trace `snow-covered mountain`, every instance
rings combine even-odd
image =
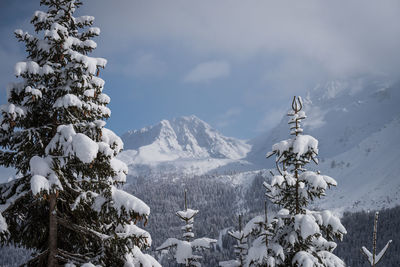
[[[319,153],[320,165],[313,167],[338,180],[338,187],[327,192],[327,196],[317,204],[327,208],[366,209],[389,207],[400,204],[400,145],[398,141],[400,137],[400,83],[394,83],[381,79],[363,78],[340,81],[332,81],[318,85],[304,97],[304,108],[308,118],[303,121],[304,133],[312,135],[319,140]],[[169,121],[164,120],[153,126],[129,132],[123,135],[125,150],[119,157],[129,165],[131,175],[137,175],[161,177],[185,175],[200,175],[206,173],[231,174],[232,184],[248,186],[260,169],[274,168],[274,159],[265,159],[265,154],[270,151],[273,144],[289,137],[288,119],[283,113],[281,122],[272,130],[247,142],[233,138],[225,137],[195,116],[177,118]]]
[[[122,136],[124,143],[125,150],[118,157],[129,165],[131,175],[149,175],[149,173],[163,173],[202,174],[211,170],[221,167],[230,163],[240,163],[242,158],[244,158],[251,148],[245,141],[224,136],[218,132],[209,125],[195,116],[177,118],[170,120],[163,120],[155,125],[138,130],[133,130],[126,133]]]
[[[373,133],[351,149],[326,160],[320,164],[319,168],[324,170],[324,173],[328,174],[336,179],[338,183],[338,187],[330,191],[325,198],[321,200],[319,204],[327,208],[344,208],[345,210],[376,209],[390,208],[400,204],[400,147],[399,143],[400,133],[400,113],[396,118],[389,123],[384,125],[381,129]]]
[[[304,133],[312,135],[319,140],[319,154],[320,164],[314,168],[338,180],[338,187],[327,191],[327,195],[318,205],[328,208],[339,208],[355,210],[391,207],[400,204],[400,83],[389,82],[384,79],[359,78],[343,81],[331,81],[317,86],[304,97],[304,108],[308,118],[303,121]],[[249,141],[226,137],[195,116],[183,117],[162,121],[155,125],[125,133],[122,137],[125,149],[118,157],[129,165],[129,175],[136,176],[179,179],[179,177],[207,174],[223,174],[217,178],[235,186],[248,187],[261,169],[266,176],[270,173],[264,169],[274,168],[274,159],[266,159],[265,154],[270,151],[273,144],[289,137],[288,119],[283,113],[281,122],[272,130]],[[10,171],[4,178],[12,176]],[[7,170],[1,170],[0,173],[5,174]]]
[[[312,135],[319,140],[319,151],[320,165],[314,167],[323,173],[331,176],[338,181],[338,187],[327,191],[327,196],[318,204],[328,208],[361,209],[371,209],[395,206],[400,204],[400,146],[399,142],[400,134],[400,84],[369,78],[359,78],[345,81],[332,81],[325,84],[316,86],[304,99],[304,108],[308,118],[303,122],[304,133]],[[255,164],[258,168],[273,167],[274,159],[266,160],[265,155],[278,140],[289,138],[287,117],[284,117],[278,126],[268,133],[254,139],[249,142],[253,147],[252,151],[248,153],[246,160]]]
[[[356,146],[363,140],[389,123],[400,113],[400,84],[395,84],[385,81],[360,78],[359,79],[340,81],[331,81],[322,85],[318,85],[313,89],[309,91],[307,96],[303,98],[305,103],[304,108],[308,117],[303,123],[304,133],[311,134],[319,140],[320,157],[325,158],[333,157],[351,149]],[[247,155],[247,160],[256,164],[260,167],[266,167],[265,153],[270,150],[272,145],[278,141],[289,137],[287,117],[283,116],[281,122],[271,131],[249,141],[253,147],[252,151]],[[273,162],[269,162],[269,167],[273,167]]]

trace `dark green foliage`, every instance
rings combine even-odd
[[[108,96],[102,93],[104,81],[98,77],[100,68],[104,68],[107,60],[86,56],[98,46],[91,39],[99,35],[100,29],[92,27],[94,18],[90,16],[72,17],[75,10],[83,3],[79,0],[41,0],[40,3],[46,11],[36,11],[31,21],[37,34],[32,35],[21,30],[15,30],[16,39],[26,45],[27,61],[17,63],[15,75],[21,80],[9,87],[8,103],[0,107],[0,165],[16,168],[20,177],[9,183],[0,185],[0,195],[1,215],[7,223],[9,229],[0,233],[1,245],[15,244],[33,251],[33,259],[26,264],[30,266],[43,266],[56,258],[60,265],[69,262],[77,264],[88,262],[110,266],[122,266],[125,260],[125,254],[137,248],[144,249],[149,246],[147,237],[137,236],[131,232],[125,233],[126,227],[131,227],[134,221],[147,220],[148,213],[146,205],[140,202],[141,211],[134,210],[120,201],[119,207],[114,205],[114,194],[122,194],[118,188],[125,182],[126,166],[114,158],[122,148],[122,140],[105,127],[104,119],[109,118],[110,110],[106,107],[110,100]],[[50,211],[50,203],[54,203],[55,209]]]

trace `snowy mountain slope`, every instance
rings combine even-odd
[[[397,174],[400,170],[400,145],[397,140],[400,136],[400,84],[387,82],[383,79],[358,78],[344,81],[333,81],[314,87],[304,99],[304,108],[308,117],[304,122],[304,132],[313,136],[319,140],[319,153],[320,165],[314,167],[338,180],[338,187],[327,192],[327,198],[316,204],[328,208],[363,209],[389,207],[400,204],[400,180]],[[193,116],[174,119],[170,121],[165,120],[156,125],[128,133],[123,136],[126,149],[119,157],[129,165],[131,175],[136,176],[171,177],[176,180],[185,175],[190,176],[208,173],[232,173],[232,177],[221,175],[218,179],[227,181],[235,186],[247,187],[254,179],[256,171],[274,167],[274,159],[265,159],[265,154],[270,151],[273,144],[289,136],[288,118],[284,115],[279,125],[269,132],[249,141],[249,145],[238,139],[224,137],[198,118]],[[269,175],[263,171],[265,177]]]
[[[336,189],[327,191],[327,198],[318,204],[328,208],[368,209],[388,207],[400,204],[399,191],[400,187],[400,178],[398,174],[400,169],[400,145],[398,141],[400,130],[399,118],[400,110],[400,84],[384,82],[370,79],[361,78],[347,81],[331,81],[322,86],[318,86],[309,92],[308,96],[304,98],[305,110],[308,117],[304,122],[304,133],[312,135],[319,140],[319,152],[320,164],[316,168],[336,179],[339,185]],[[274,143],[289,137],[287,117],[284,117],[278,126],[267,134],[254,139],[249,142],[253,147],[252,151],[248,153],[246,160],[253,163],[260,168],[273,167],[274,161],[265,159],[265,153],[269,151]]]
[[[396,83],[392,84],[385,81],[360,78],[358,79],[343,81],[331,81],[323,85],[319,85],[309,92],[308,96],[304,98],[305,106],[305,110],[308,117],[304,122],[304,132],[312,135],[318,139],[320,144],[320,157],[326,158],[334,156],[349,150],[358,145],[361,141],[380,129],[386,124],[393,120],[396,115],[400,113],[400,84]],[[265,155],[271,148],[274,143],[285,138],[289,138],[289,134],[287,121],[287,117],[284,117],[279,124],[270,132],[253,139],[249,142],[254,148],[250,151],[245,159],[255,164],[260,168],[273,167],[273,162],[266,163],[265,159]]]
[[[223,136],[209,125],[195,116],[184,117],[176,118],[170,121],[164,120],[155,125],[138,130],[129,131],[122,136],[125,146],[125,151],[120,154],[119,158],[129,165],[131,175],[148,175],[151,173],[184,173],[201,174],[231,163],[247,164],[239,159],[246,156],[251,147],[243,141],[238,139]]]
[[[335,178],[338,183],[338,187],[330,190],[326,197],[316,204],[326,208],[336,208],[340,207],[346,210],[377,209],[390,208],[400,204],[400,148],[399,144],[400,132],[400,115],[398,117],[378,131],[366,138],[356,146],[351,149],[332,158],[326,160],[320,164],[319,168],[324,170],[325,173]]]

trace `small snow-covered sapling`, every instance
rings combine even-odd
[[[372,254],[365,246],[362,246],[361,251],[366,257],[371,265],[373,267],[377,266],[376,265],[382,258],[386,252],[392,240],[389,240],[383,249],[376,255],[376,246],[377,232],[377,228],[378,218],[379,212],[376,212],[375,215],[374,223],[373,240],[373,250]]]

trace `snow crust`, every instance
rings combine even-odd
[[[320,232],[320,229],[313,216],[305,214],[306,215],[301,214],[297,214],[295,217],[295,229],[300,231],[301,236],[304,240],[310,236],[312,236]]]
[[[2,215],[0,211],[0,233],[5,232],[8,230],[8,227],[6,222],[3,216]]]
[[[178,264],[185,264],[188,258],[192,258],[193,256],[192,251],[192,247],[189,241],[181,241],[177,243],[176,255],[175,253],[176,260]]]
[[[309,135],[300,135],[293,138],[281,141],[277,143],[272,146],[272,151],[278,153],[278,155],[282,155],[285,151],[293,150],[292,151],[297,154],[297,158],[299,159],[300,157],[306,153],[311,150],[312,151],[316,154],[318,154],[318,140],[313,137]],[[268,157],[271,154],[267,154]]]
[[[14,74],[18,77],[24,74],[35,75],[47,75],[52,74],[55,72],[54,71],[49,65],[45,65],[41,67],[34,61],[28,61],[24,62],[20,62],[16,63],[14,70]]]
[[[299,176],[299,180],[307,182],[312,188],[318,188],[327,189],[329,184],[330,185],[335,186],[337,185],[337,183],[334,179],[330,177],[325,175],[321,175],[315,172],[311,171],[307,171],[303,173]]]
[[[118,136],[112,131],[106,128],[103,128],[102,131],[102,138],[101,136],[102,141],[106,143],[112,148],[113,148],[116,154],[118,153],[123,149],[124,145],[120,137]]]
[[[269,243],[269,250],[272,252],[270,256],[265,248],[265,241],[262,237],[258,237],[253,241],[252,245],[248,251],[246,259],[246,266],[252,266],[253,264],[271,267],[276,266],[277,263],[274,257],[278,258],[284,262],[285,256],[283,252],[283,248],[278,244],[274,243]]]
[[[24,117],[26,113],[26,112],[24,107],[20,107],[10,103],[6,103],[8,104],[1,105],[0,108],[1,111],[7,113],[8,116],[13,120],[14,120],[18,117]],[[2,127],[4,127],[3,125]]]
[[[81,108],[82,106],[82,102],[76,95],[72,94],[67,94],[57,99],[53,106],[53,107],[58,108],[62,107],[66,108],[71,107],[76,107]]]
[[[193,248],[210,248],[212,244],[217,242],[217,240],[208,238],[202,238],[196,239],[190,242],[189,241],[181,240],[174,238],[168,238],[163,244],[159,246],[156,250],[164,250],[172,247],[176,247],[175,256],[176,262],[180,264],[184,264],[190,259],[199,259],[202,257],[193,254]]]
[[[87,56],[75,51],[71,50],[68,51],[68,52],[72,59],[75,60],[83,65],[87,70],[90,74],[95,75],[97,71],[97,68],[100,67],[104,68],[107,62],[107,60],[103,58],[96,58]]]
[[[51,167],[52,165],[52,158],[48,156],[44,158],[37,156],[35,156],[30,159],[30,168],[32,176],[30,181],[32,193],[35,195],[42,191],[46,191],[48,194],[52,188],[62,190],[63,188],[57,176]]]
[[[89,137],[81,133],[76,133],[72,124],[68,125],[60,125],[57,129],[57,133],[50,142],[46,148],[47,153],[60,147],[64,150],[64,155],[74,156],[78,157],[81,162],[85,163],[89,163],[93,161],[96,157],[99,149],[99,145]]]
[[[89,163],[93,161],[96,157],[98,152],[98,148],[99,148],[97,143],[87,136],[81,133],[78,133],[72,137],[72,147],[77,157],[84,163]]]
[[[120,190],[113,186],[111,190],[114,208],[118,211],[121,212],[122,207],[123,208],[127,211],[134,211],[137,213],[144,215],[149,215],[150,213],[150,208],[143,201],[132,195],[122,190]]]
[[[218,240],[209,238],[205,237],[202,237],[204,238],[199,238],[194,240],[191,242],[191,246],[197,248],[211,248],[212,244],[218,242],[216,241]]]
[[[161,265],[151,256],[142,252],[137,246],[134,246],[133,250],[132,252],[125,255],[125,262],[124,267],[135,267],[139,266],[148,267],[161,267]]]
[[[116,174],[113,178],[114,178],[114,181],[121,182],[126,182],[126,176],[128,172],[128,168],[126,164],[120,160],[116,158],[112,158],[110,161],[111,168],[113,169]]]
[[[188,209],[183,211],[178,211],[176,212],[179,217],[185,219],[190,219],[194,217],[199,211],[198,210]]]
[[[117,235],[123,238],[135,236],[136,237],[145,238],[145,241],[148,246],[151,246],[152,242],[152,240],[150,234],[146,231],[142,229],[137,226],[132,222],[131,223],[123,226],[124,227],[117,228]]]
[[[49,181],[44,177],[40,175],[33,175],[31,179],[31,189],[33,194],[35,195],[41,192],[41,191],[45,191],[48,193],[49,193],[50,187]]]
[[[27,86],[25,89],[25,93],[28,93],[32,95],[33,96],[40,98],[42,97],[42,92],[38,89],[32,88],[31,86]]]

